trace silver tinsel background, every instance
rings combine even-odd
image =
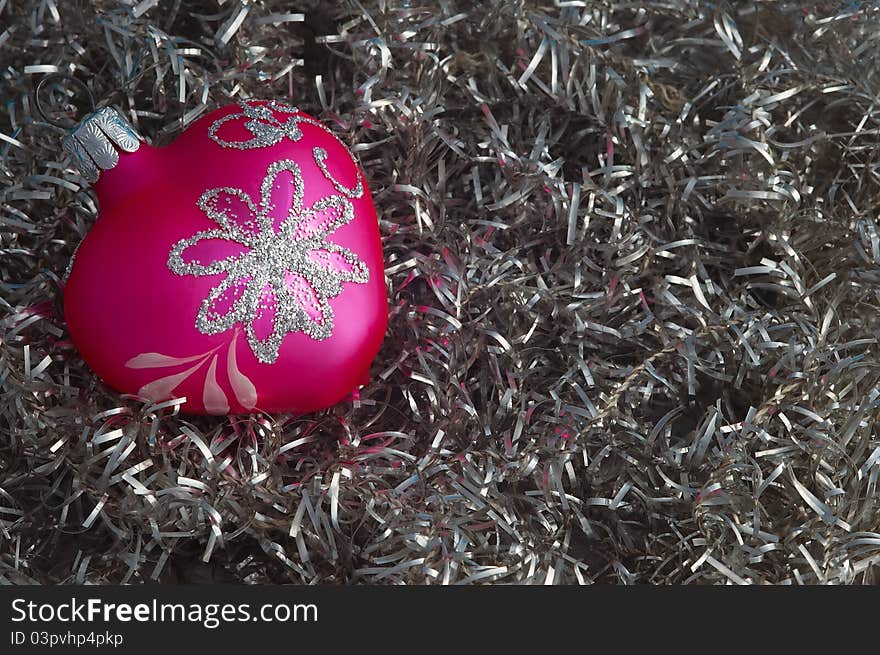
[[[880,560],[878,331],[880,315],[879,5],[875,2],[784,2],[475,0],[295,2],[267,0],[0,0],[0,583],[244,582],[464,584],[507,583],[872,583]],[[392,321],[370,383],[352,400],[316,415],[194,418],[115,394],[92,375],[70,342],[61,313],[61,273],[98,212],[91,191],[60,154],[62,133],[34,112],[34,84],[56,70],[87,80],[100,104],[117,104],[152,143],[168,143],[198,116],[219,105],[249,97],[288,99],[323,120],[353,147],[367,173],[381,218]]]

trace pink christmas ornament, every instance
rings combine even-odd
[[[307,412],[331,406],[365,382],[388,323],[380,236],[374,206],[362,172],[343,143],[324,124],[294,108],[275,102],[248,101],[218,110],[198,120],[168,147],[156,148],[143,143],[117,111],[107,107],[84,119],[65,141],[65,149],[83,173],[94,182],[101,214],[75,254],[64,290],[65,315],[74,343],[93,370],[114,389],[157,402],[185,396],[183,410],[192,413]]]

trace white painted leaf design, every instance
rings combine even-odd
[[[164,400],[170,397],[175,388],[199,369],[206,360],[203,358],[194,366],[180,373],[160,378],[141,387],[137,395],[155,402]]]
[[[136,369],[149,368],[159,368],[176,366],[192,362],[206,357],[205,353],[193,356],[179,358],[153,352],[142,353],[132,358],[126,362],[125,367]]]
[[[236,356],[236,347],[237,339],[233,339],[230,343],[228,351],[227,362],[227,374],[234,393],[239,403],[247,409],[253,409],[257,403],[257,391],[251,380],[244,374],[238,368]]]
[[[227,398],[225,394],[217,382],[216,375],[217,355],[213,355],[210,365],[206,375],[205,383],[203,393],[203,405],[208,413],[214,415],[220,415],[229,413],[229,406]]]

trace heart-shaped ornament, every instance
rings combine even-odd
[[[75,253],[64,289],[65,314],[73,341],[92,370],[116,390],[157,402],[184,397],[183,411],[193,413],[308,412],[333,405],[365,382],[386,330],[388,313],[380,236],[374,207],[363,173],[344,144],[322,123],[295,108],[276,102],[247,101],[218,110],[198,120],[170,145],[157,149],[144,143],[115,109],[105,108],[83,120],[63,144],[82,172],[93,181],[100,206],[100,216]]]

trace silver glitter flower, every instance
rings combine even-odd
[[[308,208],[303,208],[304,184],[299,166],[292,160],[281,160],[269,166],[262,183],[259,207],[243,190],[230,187],[215,188],[202,193],[198,205],[218,226],[177,242],[169,254],[168,267],[178,275],[226,275],[204,300],[198,313],[195,327],[208,336],[228,330],[238,323],[244,325],[250,347],[260,362],[274,363],[283,339],[290,332],[302,332],[317,340],[327,339],[332,333],[334,316],[328,300],[342,293],[342,282],[364,283],[368,282],[368,268],[354,252],[326,240],[328,235],[354,218],[354,210],[349,198],[334,194],[320,199]],[[207,263],[199,261],[199,250],[207,252]]]

